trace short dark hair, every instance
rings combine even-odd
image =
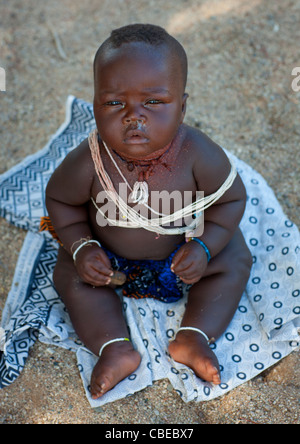
[[[186,53],[182,45],[162,27],[150,24],[141,24],[137,23],[121,27],[112,31],[110,37],[107,38],[97,50],[94,61],[94,73],[95,71],[95,63],[98,57],[103,54],[106,50],[120,48],[123,44],[135,42],[142,42],[154,46],[161,46],[165,45],[169,47],[173,53],[175,52],[181,63],[184,86],[185,88],[187,77],[187,58]]]
[[[132,24],[116,29],[112,31],[109,39],[114,48],[120,47],[123,43],[138,42],[144,42],[154,46],[163,44],[167,42],[170,36],[166,31],[166,30],[159,26],[148,24]]]

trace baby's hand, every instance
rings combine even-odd
[[[204,249],[197,243],[193,241],[184,244],[176,253],[173,258],[171,266],[171,271],[178,275],[183,282],[187,284],[193,284],[199,281],[203,275],[206,269],[207,265],[207,257]]]
[[[103,249],[98,246],[91,244],[80,249],[76,255],[75,265],[78,273],[82,280],[87,283],[91,284],[93,286],[100,286],[107,285],[111,282],[111,277],[113,274],[110,261]]]

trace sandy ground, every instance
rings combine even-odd
[[[228,148],[263,174],[274,190],[288,216],[299,226],[299,148],[300,134],[299,123],[300,93],[291,88],[293,68],[300,65],[299,43],[300,37],[300,2],[296,0],[166,0],[162,1],[150,0],[53,0],[48,2],[39,0],[0,0],[0,66],[6,69],[6,92],[0,92],[1,111],[0,116],[0,174],[27,156],[43,147],[65,118],[65,102],[68,94],[92,101],[92,59],[98,46],[114,28],[135,22],[154,23],[165,27],[179,39],[186,48],[190,63],[188,89],[190,95],[186,122],[200,128],[217,142]],[[53,423],[140,424],[283,423],[299,424],[300,390],[300,354],[295,352],[270,369],[219,399],[203,403],[183,403],[166,379],[127,399],[121,400],[93,411],[86,400],[76,363],[75,355],[61,349],[37,343],[32,349],[24,372],[13,385],[0,391],[0,423]],[[25,233],[0,220],[0,312],[11,285],[14,269]]]

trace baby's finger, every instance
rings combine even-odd
[[[184,275],[190,272],[191,265],[190,263],[186,264],[181,264],[180,262],[180,265],[176,267],[172,270],[175,274],[180,275]]]
[[[188,285],[192,285],[196,283],[200,280],[200,277],[196,277],[198,278],[188,279],[181,278],[181,280],[182,282]]]
[[[107,255],[103,249],[100,249],[96,257],[98,262],[99,260],[107,269],[111,269],[111,264],[110,260]]]
[[[189,284],[193,284],[199,281],[201,277],[201,273],[199,273],[199,270],[195,270],[194,268],[190,268],[182,272],[183,273],[178,273],[177,275],[184,283]]]
[[[94,263],[91,268],[97,273],[101,275],[104,275],[107,279],[107,277],[111,277],[113,274],[113,270],[110,268],[109,268],[102,266],[99,267],[97,263],[97,266],[94,266]]]
[[[94,265],[92,266],[91,267],[91,271],[92,269],[94,273],[93,274],[94,278],[103,280],[107,281],[109,279],[113,276],[113,270],[103,266],[97,267],[99,266],[95,267]]]
[[[174,256],[171,265],[171,270],[176,273],[178,269],[185,269],[186,267],[184,264],[184,259],[187,255],[185,250],[183,249],[179,249]],[[182,265],[183,262],[183,267]]]
[[[97,256],[93,261],[91,264],[91,268],[92,268],[97,271],[97,272],[107,276],[112,276],[113,272],[109,258],[105,255],[101,256]]]
[[[110,282],[110,277],[101,273],[97,270],[93,269],[95,268],[90,267],[84,274],[82,277],[83,277],[84,281],[94,286],[99,286],[108,285]]]
[[[188,280],[193,279],[199,275],[199,271],[193,266],[193,263],[191,266],[186,269],[180,271],[176,274],[181,278],[188,279]]]
[[[178,275],[184,273],[189,272],[193,266],[193,259],[187,255],[186,255],[182,257],[180,261],[175,264],[171,269],[174,273]]]

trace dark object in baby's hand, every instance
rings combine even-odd
[[[124,284],[126,280],[126,276],[123,272],[115,271],[111,278],[111,284],[116,285],[122,285]]]

